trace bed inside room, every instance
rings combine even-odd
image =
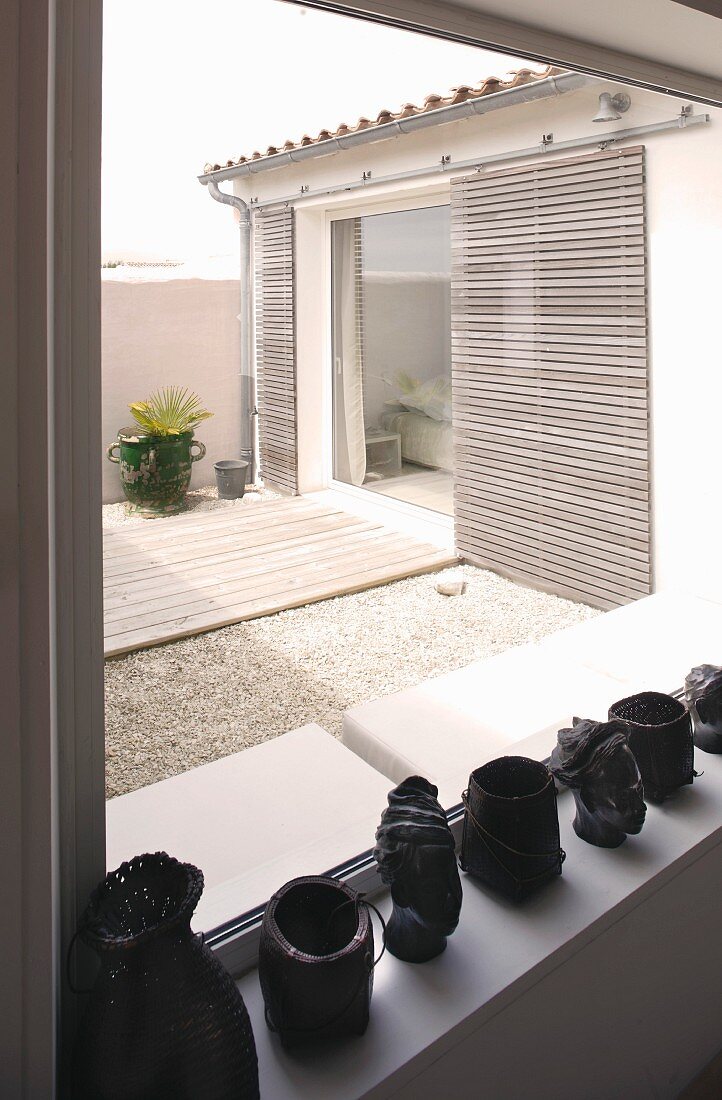
[[[334,478],[402,502],[449,515],[453,513],[453,445],[451,384],[450,299],[450,240],[449,207],[444,205],[336,221],[333,228]]]

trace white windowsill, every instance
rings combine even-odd
[[[537,1097],[672,1097],[706,1064],[719,1047],[716,976],[722,963],[717,904],[709,904],[710,883],[719,882],[722,865],[722,757],[697,754],[697,766],[705,774],[661,807],[650,806],[644,831],[613,852],[586,845],[572,832],[572,795],[559,796],[562,843],[567,853],[563,876],[519,907],[495,897],[464,875],[464,900],[460,924],[442,957],[420,966],[405,964],[386,954],[376,970],[369,1028],[364,1037],[298,1053],[286,1053],[264,1023],[262,998],[255,970],[238,982],[252,1018],[259,1057],[262,1095],[270,1100],[344,1100],[391,1096],[417,1100],[484,1095],[499,1100],[517,1100],[526,1079]],[[539,758],[551,748],[547,732],[516,745],[514,751]],[[530,1065],[525,1058],[534,1047],[538,1063]],[[587,1092],[576,1073],[585,1074]],[[388,898],[379,904],[389,914]]]

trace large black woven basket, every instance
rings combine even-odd
[[[373,927],[367,907],[353,889],[331,878],[320,876],[309,876],[293,880],[282,887],[269,901],[263,919],[259,955],[259,974],[269,1027],[278,1033],[284,1046],[289,1047],[313,1043],[345,1035],[362,1035],[367,1028],[373,979],[374,949]]]
[[[620,700],[609,708],[609,718],[622,720],[627,728],[628,740],[641,774],[646,799],[661,802],[681,786],[692,783],[694,776],[694,750],[690,715],[684,703],[672,696],[656,692],[644,692]]]
[[[463,795],[465,810],[460,863],[463,869],[506,896],[519,901],[551,879],[561,874],[564,855],[560,843],[555,784],[545,764],[524,757],[508,756],[496,759],[475,770],[470,777],[468,790]]]
[[[196,868],[161,853],[139,856],[110,873],[92,894],[77,933],[99,954],[101,967],[77,1035],[73,1068],[73,1100],[211,1100],[257,1100],[259,1094],[256,1049],[247,1010],[235,983],[190,928],[190,919],[203,890],[203,874]]]

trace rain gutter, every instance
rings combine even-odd
[[[435,126],[485,114],[520,103],[532,102],[558,96],[598,82],[597,78],[578,73],[566,72],[523,85],[482,96],[378,125],[373,125],[346,135],[327,139],[200,175],[198,179],[201,184],[245,177],[318,158],[404,134],[409,134]]]

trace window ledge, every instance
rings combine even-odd
[[[286,1054],[264,1024],[262,1000],[256,972],[249,973],[238,983],[252,1017],[259,1057],[262,1095],[277,1100],[346,1100],[392,1096],[414,1100],[451,1095],[516,1100],[533,1085],[536,1097],[675,1097],[718,1050],[718,974],[722,965],[718,890],[709,888],[722,877],[722,757],[696,754],[704,775],[661,807],[650,805],[644,831],[612,852],[585,844],[572,831],[573,803],[568,793],[558,799],[562,841],[568,856],[561,879],[517,907],[492,895],[465,875],[461,922],[442,957],[421,966],[405,964],[386,954],[376,970],[369,1029],[363,1038],[299,1053]],[[539,757],[549,749],[547,732],[517,745],[523,755]],[[388,913],[387,897],[379,904]]]

